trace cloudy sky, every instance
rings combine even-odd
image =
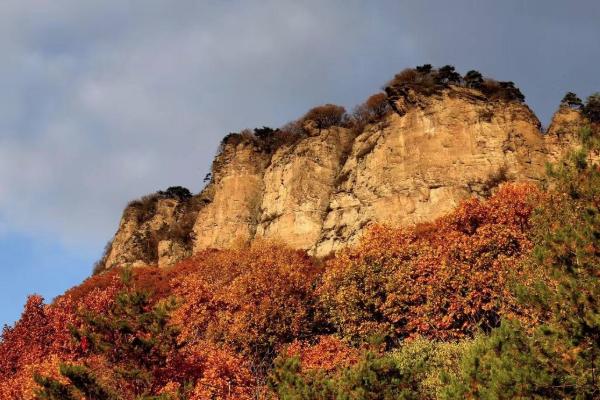
[[[498,79],[515,81],[544,124],[548,122],[562,95],[570,89],[583,97],[600,88],[600,1],[481,1],[368,1],[348,0],[330,1],[128,0],[3,0],[0,4],[0,284],[0,323],[12,323],[19,314],[27,293],[42,293],[48,300],[86,277],[116,228],[123,206],[132,198],[176,184],[199,191],[220,138],[229,132],[261,125],[278,126],[300,115],[312,106],[332,101],[350,108],[378,90],[398,70],[421,63],[453,64],[462,72],[473,68]]]

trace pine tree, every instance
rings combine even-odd
[[[72,334],[85,355],[101,355],[109,362],[117,378],[128,386],[136,397],[142,399],[152,399],[150,393],[164,383],[161,378],[167,379],[167,363],[171,350],[176,348],[176,329],[168,324],[170,312],[176,307],[173,299],[154,304],[148,292],[136,289],[132,283],[131,270],[125,269],[122,274],[122,280],[126,288],[118,294],[112,307],[106,315],[85,311],[82,315],[85,324],[80,329],[72,328]],[[63,364],[60,368],[61,375],[69,380],[69,385],[63,384],[54,379],[40,376],[35,379],[42,388],[39,395],[41,399],[75,399],[80,397],[67,397],[82,394],[89,400],[111,400],[119,398],[99,383],[91,369],[84,365],[71,365]]]
[[[40,400],[77,400],[77,397],[74,393],[73,388],[54,379],[37,374],[34,375],[34,380],[40,387],[36,394],[36,398]]]
[[[577,108],[581,108],[583,105],[582,101],[576,94],[572,92],[567,92],[561,101],[561,105],[565,105],[569,107]]]
[[[598,359],[600,352],[600,167],[593,159],[600,149],[598,133],[587,127],[581,131],[582,147],[570,154],[566,161],[549,170],[555,187],[551,192],[551,199],[533,220],[537,228],[536,243],[532,267],[544,271],[548,278],[536,286],[535,290],[525,291],[524,299],[535,305],[550,317],[546,327],[562,345],[564,352],[562,356],[577,381],[577,393],[583,396],[600,396],[600,388],[597,375]]]
[[[600,395],[597,372],[600,349],[600,168],[593,160],[600,149],[597,134],[588,128],[581,132],[582,146],[559,164],[549,169],[551,179],[548,199],[533,218],[535,247],[532,257],[524,266],[534,278],[534,283],[519,288],[519,296],[526,306],[534,310],[542,317],[542,324],[536,328],[528,330],[514,323],[505,322],[487,338],[483,338],[464,358],[460,377],[449,384],[445,393],[447,399],[477,398],[484,399],[554,399],[558,398],[597,399]]]

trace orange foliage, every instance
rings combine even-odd
[[[52,340],[52,330],[49,325],[45,307],[42,296],[37,295],[33,295],[28,297],[20,320],[11,328],[5,326],[2,336],[2,340],[0,343],[0,380],[3,378],[8,378],[17,373],[23,366],[35,364],[42,361],[46,356]]]
[[[256,378],[252,373],[248,362],[239,355],[227,349],[209,345],[193,349],[193,352],[202,357],[202,376],[197,380],[192,394],[189,400],[220,399],[226,399],[231,400],[235,399],[244,400],[249,400],[255,398],[255,394],[257,390]]]
[[[152,293],[152,305],[174,294],[179,304],[168,322],[179,329],[177,344],[165,341],[165,363],[150,370],[154,380],[153,392],[176,398],[186,389],[192,399],[245,399],[266,397],[265,386],[262,382],[278,350],[287,356],[299,356],[302,370],[318,370],[330,373],[356,363],[360,352],[333,335],[315,336],[336,329],[342,337],[366,341],[370,335],[382,335],[390,339],[422,335],[437,339],[452,339],[470,335],[480,327],[487,329],[497,325],[501,315],[522,315],[507,288],[510,278],[521,273],[516,267],[531,248],[529,218],[535,203],[544,199],[532,185],[504,185],[495,196],[485,201],[468,199],[449,215],[429,224],[404,229],[374,226],[357,247],[344,250],[327,262],[325,271],[303,252],[263,243],[237,250],[205,250],[171,268],[141,268],[133,270],[132,285]],[[86,331],[89,321],[81,317],[83,310],[99,315],[107,314],[124,287],[115,270],[92,277],[46,306],[40,296],[30,296],[20,320],[13,327],[4,329],[0,343],[0,398],[32,398],[37,387],[32,379],[35,372],[63,381],[57,369],[60,361],[88,367],[100,383],[127,399],[134,394],[131,382],[116,373],[117,365],[101,354],[91,355],[86,340],[74,340],[70,330]],[[192,387],[182,387],[187,381]]]
[[[358,362],[360,355],[359,350],[349,346],[345,342],[334,336],[321,336],[315,344],[311,344],[307,342],[295,341],[285,348],[284,355],[288,357],[298,357],[301,364],[302,370],[320,370],[328,373],[341,369],[346,368]]]
[[[310,317],[313,300],[312,287],[318,270],[304,253],[266,244],[257,244],[247,249],[200,253],[184,263],[180,268],[191,269],[184,264],[192,264],[195,268],[181,280],[174,280],[174,293],[184,302],[174,315],[173,323],[181,326],[180,341],[185,344],[206,340],[230,345],[248,355],[257,356],[268,356],[277,346],[308,334],[311,330]]]
[[[507,281],[524,255],[532,248],[527,236],[529,217],[541,195],[535,187],[525,184],[503,186],[497,194],[485,202],[475,199],[466,200],[453,213],[432,223],[411,228],[374,227],[357,247],[343,251],[329,263],[319,290],[321,303],[338,329],[346,336],[356,339],[376,334],[391,338],[419,335],[440,339],[459,338],[473,333],[479,328],[488,329],[498,325],[501,315],[519,312],[507,288]]]
[[[51,377],[58,380],[62,383],[66,383],[66,380],[60,375],[59,370],[60,358],[56,355],[51,355],[49,358],[25,365],[14,375],[8,379],[4,380],[0,380],[0,399],[37,400],[36,392],[39,388],[33,378],[36,373]]]
[[[352,121],[357,129],[360,130],[367,124],[379,121],[391,110],[386,93],[378,93],[371,96],[362,104],[355,108],[352,114]]]

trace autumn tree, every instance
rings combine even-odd
[[[175,305],[173,301],[166,300],[153,304],[148,292],[135,289],[131,282],[131,271],[126,269],[123,273],[122,278],[126,288],[117,294],[114,302],[106,314],[99,314],[91,310],[83,310],[81,317],[84,322],[81,327],[71,327],[71,332],[74,338],[79,344],[84,356],[96,354],[103,357],[119,375],[121,388],[137,396],[147,396],[171,377],[167,364],[175,347],[176,329],[168,324],[169,316]],[[42,387],[42,398],[52,399],[59,393],[69,391],[86,395],[99,400],[115,398],[108,389],[100,384],[87,365],[73,365],[64,363],[60,368],[61,374],[69,380],[69,384],[63,384],[54,379],[42,376],[36,379]]]
[[[372,123],[381,120],[391,109],[390,104],[389,106],[387,95],[384,93],[378,93],[371,96],[362,104],[355,108],[352,114],[352,122],[354,125],[355,130],[360,132],[366,124]]]
[[[46,311],[46,307],[41,296],[37,295],[33,295],[28,297],[24,310],[20,318],[13,327],[4,327],[0,343],[0,379],[5,379],[15,374],[24,366],[38,362],[44,359],[47,355],[53,339],[52,331]]]
[[[441,339],[459,338],[472,334],[480,329],[488,330],[499,325],[501,315],[520,313],[506,283],[516,272],[512,267],[529,252],[530,244],[527,233],[530,226],[529,218],[539,193],[533,186],[521,185],[504,185],[495,196],[485,202],[474,199],[464,202],[456,211],[430,224],[412,228],[396,228],[374,227],[357,247],[340,252],[328,265],[318,292],[322,306],[330,320],[343,336],[356,340],[363,340],[370,336],[382,336],[392,341],[409,336],[420,335]]]
[[[314,301],[313,288],[318,270],[304,253],[268,244],[258,243],[247,249],[200,253],[184,263],[190,272],[182,279],[173,280],[174,292],[183,302],[180,308],[174,312],[173,323],[182,326],[179,341],[181,345],[188,346],[205,341],[231,346],[258,363],[269,363],[278,346],[309,335],[313,329],[311,322]]]
[[[550,168],[550,189],[547,201],[541,204],[532,218],[532,238],[536,248],[522,265],[527,275],[534,278],[517,285],[519,297],[527,309],[536,308],[541,317],[539,325],[527,328],[513,322],[506,322],[465,356],[461,378],[449,385],[447,398],[537,398],[542,399],[571,398],[592,399],[597,397],[600,391],[597,373],[600,349],[600,250],[597,245],[600,234],[600,169],[591,154],[597,154],[600,148],[593,131],[582,134],[582,148],[573,152],[564,160]]]
[[[344,107],[332,104],[325,104],[325,105],[314,107],[306,113],[302,119],[304,121],[313,121],[318,129],[326,129],[332,126],[338,126],[342,124],[346,112]]]

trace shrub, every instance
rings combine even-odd
[[[329,373],[348,367],[354,364],[358,361],[360,354],[358,350],[350,346],[345,342],[334,336],[329,335],[318,337],[317,342],[312,344],[309,342],[295,341],[287,347],[281,356],[290,358],[296,357],[300,360],[302,371],[313,371],[317,370]]]
[[[187,188],[179,186],[173,186],[168,188],[164,191],[160,190],[152,194],[146,195],[137,200],[131,201],[127,206],[125,212],[136,212],[138,220],[138,223],[142,223],[148,220],[154,216],[156,212],[156,207],[159,199],[173,199],[183,203],[189,200],[193,197],[192,193]]]
[[[514,82],[510,82],[497,81],[490,79],[486,79],[482,84],[480,90],[489,98],[493,100],[514,101],[523,102],[525,98],[518,88],[514,84]]]
[[[332,104],[325,104],[325,105],[314,107],[306,113],[302,119],[302,121],[314,121],[318,129],[325,129],[334,126],[340,126],[342,123],[346,112],[344,107]]]
[[[168,188],[164,191],[158,191],[157,193],[160,197],[165,198],[169,198],[176,199],[180,201],[186,201],[192,197],[192,193],[187,188],[180,186],[173,186]]]
[[[352,114],[351,120],[356,131],[362,131],[365,125],[371,123],[381,120],[391,109],[390,104],[389,106],[387,95],[384,93],[378,93],[371,96],[362,104],[356,107]]]
[[[513,265],[528,253],[531,246],[527,236],[530,215],[538,192],[529,185],[506,185],[485,203],[475,199],[466,201],[451,214],[432,223],[414,228],[398,228],[374,227],[355,248],[342,251],[327,266],[318,292],[322,306],[334,325],[344,337],[359,341],[371,336],[384,336],[390,344],[403,337],[421,335],[436,339],[449,339],[470,336],[480,329],[489,330],[499,324],[500,316],[517,312],[516,302],[507,289],[507,283],[513,273]]]
[[[600,91],[599,93],[595,93],[589,96],[586,101],[585,105],[583,107],[583,113],[591,122],[596,123],[600,123]]]
[[[393,79],[386,85],[386,94],[390,89],[395,89],[407,86],[426,94],[432,94],[442,89],[443,88],[436,84],[436,77],[435,69],[434,71],[429,63],[421,67],[419,67],[406,69],[395,75]]]
[[[576,94],[572,92],[567,92],[561,101],[561,105],[563,105],[574,108],[581,108],[583,105],[582,101]]]
[[[431,64],[425,64],[421,66],[418,66],[415,68],[416,72],[417,72],[424,75],[428,74],[432,72],[433,68]]]
[[[455,342],[441,342],[433,341],[422,338],[407,341],[403,341],[400,347],[390,352],[390,357],[394,359],[399,368],[405,371],[411,371],[417,384],[417,391],[420,399],[439,399],[446,386],[446,381],[457,376],[460,372],[460,361],[473,345],[473,340],[466,340]]]
[[[482,74],[478,71],[474,70],[469,70],[465,75],[463,79],[464,82],[466,87],[477,89],[480,89],[484,81]]]
[[[459,84],[461,81],[461,76],[455,71],[455,67],[450,65],[445,65],[438,70],[436,76],[436,80],[438,84],[446,85],[449,84]]]
[[[380,355],[373,353],[366,353],[361,357],[360,361],[350,367],[342,369],[336,374],[331,375],[318,370],[305,373],[300,372],[302,365],[298,358],[288,358],[278,359],[270,376],[270,385],[280,398],[285,399],[311,400],[316,399],[380,399],[384,400],[401,399],[423,399],[419,394],[419,385],[414,371],[402,369],[393,357],[389,355]]]
[[[218,154],[222,153],[225,146],[228,145],[235,146],[241,143],[255,143],[255,137],[251,129],[244,129],[239,132],[231,132],[228,134],[221,140],[219,148],[217,152]]]
[[[136,213],[138,223],[142,223],[148,220],[154,216],[156,212],[156,207],[158,199],[162,196],[154,192],[153,194],[142,196],[141,198],[132,201],[126,206],[125,213]]]
[[[179,268],[188,268],[186,276],[173,279],[174,293],[183,300],[183,305],[174,313],[174,323],[181,324],[182,330],[179,339],[181,343],[189,345],[204,340],[228,345],[257,360],[272,358],[278,346],[306,336],[312,331],[311,318],[313,307],[313,284],[318,270],[302,252],[290,250],[280,247],[257,243],[250,248],[215,252],[203,252],[180,264]]]
[[[504,322],[501,326],[493,331],[491,335],[478,338],[462,357],[458,374],[450,378],[450,382],[442,391],[440,397],[444,399],[460,399],[471,398],[508,400],[513,399],[537,399],[588,398],[593,397],[575,397],[574,382],[565,379],[564,371],[555,370],[552,366],[553,358],[560,358],[557,349],[548,348],[543,352],[536,344],[536,338],[532,338],[523,328],[514,323]]]
[[[419,71],[412,68],[406,68],[399,73],[395,75],[393,79],[389,82],[387,86],[396,86],[400,85],[405,84],[419,83],[419,79],[420,79],[422,75]]]
[[[472,70],[468,72],[463,79],[456,71],[454,67],[449,64],[438,69],[433,68],[429,63],[412,69],[406,69],[396,75],[386,86],[385,91],[392,98],[404,94],[406,87],[427,96],[437,94],[451,85],[458,86],[464,86],[470,88],[479,90],[485,95],[492,100],[513,101],[523,102],[525,98],[518,88],[511,82],[504,82],[485,79],[478,71]]]

